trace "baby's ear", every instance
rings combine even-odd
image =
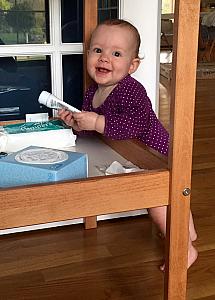
[[[134,58],[131,63],[129,70],[129,72],[127,73],[131,74],[135,72],[139,66],[140,62],[140,59],[138,58]]]

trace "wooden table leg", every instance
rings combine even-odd
[[[84,218],[84,223],[85,229],[92,229],[97,228],[97,217],[95,216],[92,216]]]

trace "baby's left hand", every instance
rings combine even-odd
[[[81,130],[96,130],[96,121],[99,115],[98,114],[94,112],[83,111],[79,113],[73,113],[73,116],[78,125]]]

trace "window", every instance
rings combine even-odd
[[[173,13],[174,11],[174,2],[176,1],[172,0],[162,0],[162,14],[164,14]]]
[[[3,1],[0,5],[0,18],[1,16],[0,30],[1,40],[4,41],[4,44],[32,44],[45,43],[49,42],[49,32],[48,1],[17,1],[19,0],[12,1],[6,0],[8,1]]]
[[[83,47],[82,43],[83,5],[83,1],[79,0],[6,0],[0,3],[0,36],[1,40],[0,51],[0,120],[20,119],[24,119],[26,113],[43,112],[48,111],[51,117],[52,112],[45,107],[41,107],[37,101],[39,95],[42,90],[46,90],[53,93],[58,97],[70,103],[79,107],[81,106],[82,92],[82,61]]]
[[[119,13],[118,9],[119,7],[119,1],[117,0],[98,0],[98,21],[99,23],[105,20],[106,19],[113,19],[118,17]]]
[[[62,0],[61,3],[61,18],[62,38],[62,42],[65,43],[73,43],[77,42],[81,43],[83,40],[83,1],[74,1]]]
[[[45,107],[41,109],[37,100],[39,95],[42,90],[51,90],[50,65],[50,55],[25,55],[11,57],[0,57],[0,120],[20,119],[25,118],[25,113],[44,112],[49,112],[50,116],[52,112]]]
[[[25,113],[49,112],[52,117],[52,111],[38,103],[38,97],[42,90],[46,90],[54,94],[61,99],[80,109],[82,104],[83,90],[83,0],[5,0],[0,2],[0,120],[25,119]],[[99,20],[103,20],[107,18],[115,18],[118,14],[118,0],[108,1],[98,1],[98,10]]]

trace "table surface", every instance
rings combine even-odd
[[[88,157],[88,177],[103,176],[104,176],[104,172],[107,168],[112,162],[117,161],[122,165],[124,166],[133,167],[134,165],[119,154],[97,137],[92,135],[93,136],[87,136],[77,137],[76,144],[76,146],[75,146],[65,150],[67,150],[76,152],[87,153]]]

